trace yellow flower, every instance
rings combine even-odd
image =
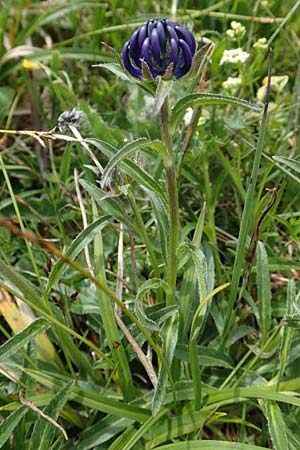
[[[22,63],[23,68],[27,70],[37,70],[41,69],[41,67],[39,63],[36,63],[31,61],[27,59],[24,59]]]
[[[274,90],[278,92],[281,93],[288,82],[289,78],[286,74],[282,76],[272,76],[271,79],[271,86]],[[257,90],[257,94],[256,95],[258,100],[261,101],[263,100],[266,94],[268,77],[265,77],[262,81],[262,86]]]

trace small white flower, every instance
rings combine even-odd
[[[225,89],[230,90],[236,88],[240,86],[242,81],[240,77],[229,77],[227,80],[222,83],[222,87]]]
[[[189,126],[192,118],[193,112],[193,110],[190,106],[186,111],[186,112],[183,118],[183,123],[184,121],[185,126]]]
[[[193,114],[193,110],[190,106],[186,111],[185,116],[184,114],[183,121],[185,126],[189,126],[191,122]],[[203,109],[202,114],[199,118],[197,124],[197,126],[201,126],[204,125],[209,118],[209,114],[205,109],[204,111]]]
[[[266,50],[268,47],[267,43],[267,39],[264,37],[259,39],[258,40],[258,41],[253,44],[253,48],[257,49],[258,50]]]
[[[245,63],[249,56],[250,56],[249,53],[248,53],[244,51],[240,48],[235,48],[237,49],[225,50],[224,51],[222,57],[220,61],[220,65],[222,65],[226,63],[237,64],[241,63],[241,64]]]

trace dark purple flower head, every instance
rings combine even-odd
[[[196,44],[195,39],[192,33],[178,24],[167,19],[156,19],[154,20],[149,20],[145,23],[133,33],[129,41],[125,43],[122,52],[122,58],[124,66],[131,75],[139,79],[143,79],[143,73],[142,60],[146,63],[149,68],[153,78],[165,75],[168,67],[173,64],[173,74],[175,78],[179,78],[186,74],[191,67],[196,48]]]

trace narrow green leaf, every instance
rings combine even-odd
[[[206,259],[204,253],[198,248],[194,244],[188,248],[188,249],[191,256],[193,260],[195,269],[197,276],[198,285],[199,305],[201,305],[203,300],[207,297],[207,268]],[[207,302],[201,309],[197,308],[197,318],[194,317],[192,324],[191,331],[191,338],[196,340],[199,333],[204,320],[205,313],[207,306]]]
[[[262,119],[252,167],[249,185],[248,186],[241,220],[237,246],[233,268],[232,275],[231,285],[226,316],[223,331],[223,343],[224,345],[230,331],[233,315],[233,309],[237,296],[242,269],[245,262],[245,258],[247,249],[247,239],[250,231],[252,233],[253,221],[253,211],[255,207],[255,193],[261,159],[266,131],[268,122],[267,123],[268,102],[265,105]]]
[[[236,97],[226,96],[221,94],[201,93],[187,95],[178,101],[174,106],[172,110],[171,119],[171,125],[173,129],[176,129],[179,120],[181,116],[187,108],[192,107],[204,105],[233,105],[238,106],[258,112],[262,111],[261,107],[244,100]]]
[[[130,156],[135,152],[147,148],[151,148],[158,152],[164,160],[166,157],[166,151],[164,146],[162,142],[157,140],[153,141],[149,141],[148,139],[144,138],[140,138],[136,140],[127,144],[118,151],[110,160],[104,170],[102,176],[101,183],[103,187],[106,183],[109,175],[112,169],[116,166],[122,161]]]
[[[265,406],[266,415],[268,422],[269,431],[275,450],[289,449],[288,439],[286,433],[286,426],[284,422],[283,415],[277,403],[273,401],[269,401]]]
[[[22,293],[24,297],[32,300],[37,305],[35,306],[43,307],[41,297],[36,288],[33,284],[28,281],[28,279],[18,273],[18,271],[4,263],[4,262],[0,260],[0,277],[6,281],[8,280],[10,285],[13,287],[15,291]]]
[[[272,297],[271,288],[269,267],[268,260],[268,256],[264,244],[260,241],[258,241],[257,250],[257,283],[258,305],[260,322],[260,326],[262,335],[263,342],[265,342],[270,328],[271,322],[271,295]]]
[[[150,199],[157,224],[160,239],[161,251],[165,262],[167,261],[168,247],[168,238],[169,222],[167,210],[164,203],[159,195],[155,192],[148,189],[144,187],[144,189],[147,193]]]
[[[70,399],[75,401],[75,402],[97,411],[101,411],[116,417],[121,417],[140,422],[144,422],[152,414],[148,409],[122,402],[114,399],[107,395],[107,393],[101,394],[94,390],[89,390],[83,389],[75,385],[70,395]],[[63,387],[64,383],[61,378],[55,377],[51,374],[47,374],[34,370],[26,369],[27,374],[43,385],[55,391]]]
[[[226,389],[210,394],[208,399],[207,404],[210,405],[221,403],[234,400],[235,402],[239,402],[246,398],[257,399],[272,400],[298,406],[300,406],[300,399],[294,396],[289,393],[278,392],[274,390],[274,386],[269,386],[265,387],[261,386],[249,386],[249,387]]]
[[[29,21],[29,26],[23,29],[21,29],[16,38],[16,45],[19,45],[24,42],[27,38],[33,34],[35,30],[43,25],[53,22],[55,25],[59,19],[67,17],[70,14],[82,9],[86,3],[84,2],[70,2],[72,3],[66,6],[56,6],[51,9],[46,7],[46,10],[42,13],[37,15],[36,19],[32,21]],[[105,4],[98,4],[98,8],[105,8]]]
[[[165,322],[161,330],[160,336],[163,342],[163,351],[165,362],[171,371],[172,363],[177,342],[178,334],[178,313],[175,313],[172,317]],[[164,401],[168,379],[168,374],[164,365],[161,365],[158,376],[158,382],[155,391],[153,399],[152,409],[153,415],[156,415],[160,410]]]
[[[93,66],[94,67],[100,67],[104,69],[108,70],[118,77],[119,78],[125,81],[129,81],[129,82],[134,80],[132,77],[131,78],[127,72],[126,73],[122,66],[116,63],[101,63]],[[136,78],[135,81],[137,81]]]
[[[156,425],[152,426],[145,435],[144,438],[146,442],[145,445],[145,449],[149,450],[158,445],[170,440],[196,431],[200,429],[203,425],[207,419],[212,417],[212,408],[205,408],[200,411],[187,413],[174,417],[170,418],[166,420],[162,421]]]
[[[163,408],[154,416],[148,418],[137,431],[133,427],[133,432],[132,430],[129,437],[125,431],[122,436],[122,438],[124,434],[124,439],[117,444],[113,443],[109,448],[109,450],[128,450],[132,449],[135,444],[140,440],[147,431],[152,430],[155,426],[157,422],[161,421],[163,416],[167,414],[169,410],[168,408]]]
[[[39,334],[45,332],[49,328],[51,324],[47,319],[42,317],[33,321],[30,325],[20,332],[11,338],[0,347],[0,362],[5,360],[25,346],[28,342]]]
[[[28,409],[23,406],[21,406],[10,414],[7,418],[2,421],[0,425],[0,448],[4,447],[3,446],[10,437],[14,430],[18,425],[23,416],[25,415],[28,410]]]
[[[72,259],[74,259],[89,243],[93,241],[98,232],[104,228],[110,221],[110,216],[106,216],[102,218],[97,220],[82,231],[73,241],[65,253],[65,255]],[[68,267],[68,265],[63,260],[58,260],[54,266],[50,274],[47,287],[47,290],[50,291],[52,287],[56,284],[63,274]]]
[[[124,432],[115,439],[113,443],[109,446],[108,450],[123,450],[123,448],[125,448],[126,443],[131,440],[131,439],[134,435],[136,432],[135,428],[134,426],[130,426],[126,428]]]
[[[48,450],[50,447],[51,441],[57,429],[48,421],[39,416],[35,422],[33,431],[31,435],[30,442],[30,450]],[[57,392],[57,393],[54,397],[50,402],[43,412],[48,416],[55,420],[57,420],[60,411],[64,406],[69,397],[72,392],[75,383],[73,379]]]
[[[202,366],[216,367],[233,368],[233,363],[230,357],[226,354],[218,350],[209,347],[197,345],[197,349],[199,356],[199,360]],[[176,349],[175,354],[177,358],[183,361],[190,362],[189,354],[189,350],[187,345],[178,345]]]
[[[293,330],[285,321],[284,325],[280,347],[279,357],[280,359],[280,365],[278,375],[278,386],[281,380],[281,378],[284,373],[290,354],[291,343],[292,343]],[[295,284],[294,280],[289,280],[288,284],[287,295],[287,302],[286,307],[285,318],[292,317],[293,311],[293,304],[296,297]]]
[[[77,446],[77,450],[86,450],[93,449],[97,446],[106,442],[111,439],[115,438],[117,434],[118,434],[131,425],[133,421],[126,418],[117,418],[113,416],[107,416],[102,419],[92,426],[87,428],[81,433],[80,438],[80,442]]]
[[[280,156],[272,156],[273,160],[280,164],[277,164],[278,167],[281,167],[281,164],[284,166],[294,170],[296,172],[300,174],[300,162],[297,160],[284,157]]]
[[[184,271],[183,278],[180,289],[180,315],[179,342],[183,342],[187,340],[188,332],[192,319],[193,313],[197,305],[195,305],[196,301],[197,273],[193,265],[192,265]],[[202,239],[204,224],[206,208],[206,204],[204,203],[195,228],[193,239],[193,243],[196,247],[200,247]]]
[[[160,185],[155,181],[153,177],[143,170],[136,164],[134,162],[127,159],[124,159],[120,164],[120,168],[140,186],[144,187],[157,194],[160,199],[164,205],[165,209],[168,210],[168,204],[165,193]],[[103,152],[108,158],[112,158],[119,150],[107,142],[97,139],[88,138],[84,141],[94,146]]]
[[[190,441],[182,442],[160,446],[155,448],[154,450],[196,450],[226,450],[224,449],[231,450],[266,450],[266,447],[262,447],[254,445],[241,443],[231,442],[225,441],[209,440],[205,440],[201,441],[197,440],[198,441]]]
[[[211,298],[230,284],[228,283],[218,287],[209,293],[203,298],[203,294],[207,291],[204,285],[202,287],[203,291],[201,292],[199,291],[200,296],[200,300],[199,305],[194,315],[193,320],[191,325],[189,345],[189,353],[193,384],[194,394],[194,407],[196,411],[200,409],[202,400],[201,371],[201,361],[199,357],[199,353],[197,347],[197,341],[201,328],[203,321],[203,312]],[[200,271],[198,277],[202,277],[203,279],[198,278],[198,283],[204,283],[203,270],[201,260],[195,263],[200,265],[198,269]]]
[[[20,45],[22,46],[15,47],[8,51],[1,60],[1,65],[8,61],[16,58],[20,59],[20,55],[32,62],[38,62],[46,63],[53,59],[53,55],[57,55],[61,60],[65,60],[69,59],[78,61],[79,60],[83,61],[96,62],[100,60],[104,62],[111,62],[111,56],[108,57],[106,53],[98,51],[94,48],[88,47],[82,47],[78,48],[72,47],[68,47],[64,48],[62,47],[54,49],[53,48],[44,50],[37,47],[29,47],[25,45]],[[2,69],[0,75],[0,80],[12,73],[19,71],[22,67],[22,60],[13,64],[9,64]]]
[[[84,179],[80,179],[79,181],[84,190],[86,190],[90,196],[101,208],[105,213],[122,222],[124,221],[124,217],[123,217],[120,209],[117,203],[114,199],[109,197],[107,192],[99,188],[93,183],[89,181]]]
[[[13,89],[11,87],[7,86],[3,86],[1,87],[0,88],[0,124],[4,123],[5,116],[9,113],[9,110],[13,101],[13,100],[15,93]],[[6,165],[7,170],[8,170],[8,166]],[[23,169],[24,171],[24,166]]]

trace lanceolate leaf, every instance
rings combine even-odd
[[[124,159],[128,158],[130,156],[135,152],[147,148],[151,148],[158,152],[163,159],[166,157],[166,153],[165,148],[161,141],[155,140],[157,141],[150,141],[145,138],[141,138],[127,144],[118,151],[110,160],[105,168],[103,173],[101,182],[103,186],[106,184],[108,176],[113,168],[117,165]]]
[[[69,247],[65,254],[70,258],[74,259],[90,242],[92,242],[97,233],[105,227],[110,221],[110,216],[106,216],[97,220],[82,231],[73,241]],[[61,277],[68,266],[64,261],[58,260],[54,266],[49,277],[47,289],[50,291],[54,284],[58,282],[59,278]]]
[[[6,442],[11,436],[14,430],[18,425],[23,416],[25,415],[28,410],[25,406],[21,406],[9,415],[6,419],[1,422],[0,427],[0,450]]]
[[[282,165],[291,169],[300,174],[300,162],[297,160],[292,159],[279,156],[274,156],[272,157],[277,163],[278,161],[278,167],[282,167],[280,166]]]
[[[156,193],[164,205],[166,210],[168,208],[168,204],[165,193],[159,184],[148,173],[141,169],[138,165],[126,158],[120,163],[120,168],[138,184],[138,185],[143,186],[153,192]],[[111,159],[119,150],[107,142],[97,139],[85,139],[85,142],[94,146],[104,153],[107,157]]]
[[[36,421],[34,427],[31,437],[30,442],[30,450],[48,450],[50,447],[51,441],[56,429],[53,424],[40,417]],[[43,412],[48,416],[55,420],[57,419],[60,411],[68,399],[73,389],[75,381],[71,380],[61,389],[57,393]]]
[[[170,369],[172,364],[172,363],[177,342],[178,334],[178,312],[165,322],[162,328],[161,333],[161,337],[163,341],[163,346],[165,362]],[[161,365],[158,378],[158,383],[155,392],[153,400],[152,410],[154,415],[158,413],[162,406],[164,401],[168,379],[169,375],[166,370],[165,365]],[[173,380],[169,380],[171,384]]]
[[[97,411],[101,411],[105,413],[110,414],[116,417],[121,417],[140,422],[144,422],[151,414],[149,410],[144,408],[119,401],[112,398],[106,394],[102,394],[90,389],[88,390],[74,385],[71,395],[70,393],[70,399],[80,404]],[[29,369],[26,369],[26,373],[40,383],[48,388],[56,390],[63,387],[63,382],[58,378],[48,374]]]
[[[265,342],[267,338],[268,332],[270,328],[271,322],[271,295],[272,297],[271,289],[270,274],[269,270],[268,257],[266,250],[262,242],[259,241],[257,249],[257,282],[258,304],[259,310],[260,324],[262,336],[263,341]]]
[[[0,362],[5,360],[25,346],[28,342],[39,334],[44,332],[50,327],[50,323],[47,319],[43,318],[39,318],[34,321],[26,328],[11,338],[0,347]]]
[[[126,73],[122,66],[116,63],[101,63],[93,66],[96,67],[100,67],[108,70],[121,79],[125,81],[131,81],[131,77]]]
[[[202,93],[196,94],[191,94],[181,99],[177,102],[173,108],[171,118],[171,124],[173,129],[175,129],[179,120],[181,116],[187,108],[191,107],[207,105],[232,105],[242,107],[257,112],[261,112],[262,110],[260,106],[251,103],[245,100],[236,97],[226,96],[220,94]]]
[[[278,450],[289,449],[288,439],[286,433],[286,426],[284,422],[282,413],[277,403],[269,400],[265,406],[265,413],[268,421],[269,431],[274,447],[274,449]]]
[[[155,450],[199,450],[266,450],[266,447],[262,447],[254,445],[241,443],[237,443],[225,441],[205,440],[201,441],[197,440],[198,441],[188,441],[165,445],[159,447],[155,447]]]

